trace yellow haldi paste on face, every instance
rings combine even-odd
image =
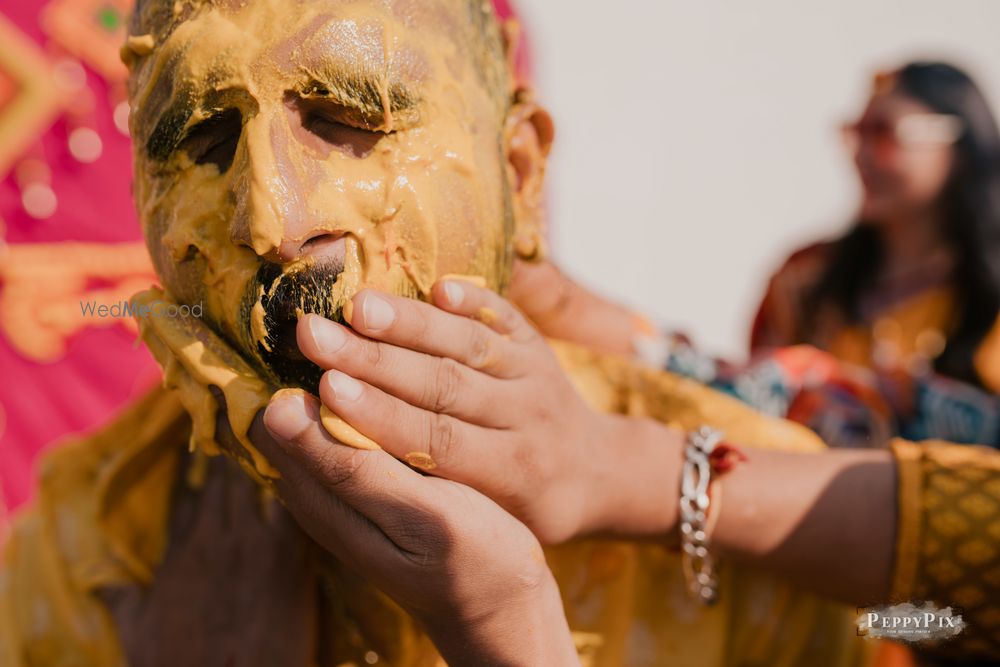
[[[168,317],[154,314],[174,305],[162,290],[151,290],[132,297],[135,309],[148,309],[150,315],[138,318],[143,338],[164,370],[164,385],[175,390],[191,416],[193,426],[190,447],[212,455],[221,453],[216,432],[218,406],[210,388],[217,387],[225,398],[228,419],[232,430],[244,451],[227,452],[242,463],[256,480],[265,481],[280,476],[250,441],[248,434],[252,423],[257,414],[266,408],[275,392],[245,361],[208,327],[193,317]],[[323,405],[320,412],[321,422],[325,430],[342,444],[364,450],[379,450],[379,445],[359,432]],[[303,392],[296,388],[281,391]]]
[[[182,2],[184,18],[171,27],[143,22],[148,9],[140,9],[139,26],[155,35],[154,49],[133,63],[130,88],[135,134],[135,194],[148,243],[163,284],[179,303],[203,303],[212,325],[248,360],[267,374],[266,353],[277,347],[255,284],[264,263],[277,264],[283,276],[296,272],[302,257],[336,258],[340,272],[334,289],[317,296],[335,313],[363,286],[426,299],[437,277],[451,272],[478,274],[477,283],[502,288],[510,268],[509,233],[512,219],[497,103],[487,93],[460,40],[450,39],[448,3],[254,0],[251,4]],[[231,119],[232,155],[226,160],[205,159],[195,139],[206,126],[216,132],[225,118]]]
[[[266,314],[262,302],[258,299],[254,304],[251,311],[251,330],[254,341],[263,346],[265,350],[270,351],[272,349],[268,341],[268,334],[266,324]]]
[[[141,58],[150,54],[155,46],[155,38],[151,35],[148,34],[144,35],[135,35],[129,36],[119,52],[119,56],[121,60],[127,67],[131,67],[137,58]]]
[[[216,430],[219,405],[210,388],[217,387],[224,396],[229,424],[243,451],[228,451],[258,482],[281,477],[249,439],[248,433],[256,414],[266,407],[274,391],[253,369],[212,330],[195,317],[178,313],[172,307],[177,306],[162,290],[154,289],[133,296],[132,307],[140,314],[138,318],[142,338],[164,370],[164,385],[176,391],[192,420],[191,448],[214,456],[222,452]]]

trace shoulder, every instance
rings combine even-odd
[[[787,257],[779,269],[771,276],[753,321],[750,341],[751,349],[789,345],[802,342],[801,322],[805,298],[818,282],[833,253],[835,241],[823,241],[800,248]]]
[[[191,427],[180,403],[163,389],[156,389],[96,433],[55,445],[39,464],[38,488],[34,502],[17,513],[0,557],[0,666],[8,656],[18,666],[28,656],[43,654],[63,663],[122,665],[117,638],[94,591],[143,580],[164,548],[164,524],[172,487],[174,454],[182,451]]]
[[[108,423],[91,434],[72,437],[53,446],[40,460],[38,477],[39,497],[47,499],[57,497],[67,502],[98,495],[106,491],[108,485],[114,485],[124,468],[148,469],[155,452],[169,448],[177,449],[178,443],[186,443],[190,430],[190,421],[182,405],[173,393],[163,388],[156,388],[126,408]]]
[[[801,287],[810,286],[816,282],[831,260],[836,246],[836,241],[827,240],[803,247],[790,254],[772,277],[772,284],[781,284],[789,287],[796,286]]]

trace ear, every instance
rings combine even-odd
[[[547,161],[554,138],[554,124],[548,112],[534,102],[531,90],[521,88],[515,95],[515,102],[507,117],[504,136],[508,178],[511,187],[515,219],[515,248],[519,257],[526,259],[541,259],[545,253],[544,184]]]

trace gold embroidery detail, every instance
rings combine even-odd
[[[988,448],[930,443],[919,445],[897,443],[892,446],[899,462],[900,517],[894,595],[900,599],[929,600],[941,605],[961,607],[968,629],[944,647],[950,657],[1000,657],[1000,467],[1000,454]],[[912,586],[902,585],[913,571]]]

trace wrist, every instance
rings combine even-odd
[[[530,664],[551,665],[555,667],[578,666],[579,662],[564,612],[559,590],[551,573],[546,572],[545,581],[524,599],[499,603],[485,613],[461,619],[439,617],[424,625],[447,664],[454,666],[469,665],[492,667],[520,666]]]
[[[599,432],[601,440],[594,458],[592,489],[601,489],[602,493],[591,493],[588,499],[590,506],[586,531],[616,534],[631,537],[661,538],[676,531],[678,517],[678,493],[684,433],[650,419],[627,418],[617,415],[608,415]]]
[[[610,532],[615,526],[623,496],[626,475],[623,469],[622,449],[626,447],[631,437],[629,420],[617,415],[594,412],[594,417],[586,431],[587,446],[583,448],[584,455],[576,457],[577,464],[570,476],[576,486],[576,495],[579,499],[580,514],[574,537]]]

